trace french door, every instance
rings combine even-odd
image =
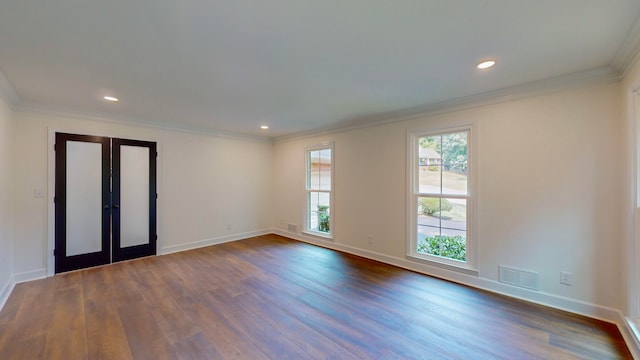
[[[156,202],[157,198],[156,183],[156,142],[62,133],[56,133],[55,158],[55,273],[63,272],[156,254]]]

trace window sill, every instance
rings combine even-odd
[[[331,234],[330,234],[319,232],[312,231],[308,230],[304,230],[303,232],[302,230],[302,234],[311,236],[322,239],[326,240],[333,241],[333,238]]]
[[[432,257],[427,255],[419,254],[411,254],[407,255],[410,260],[415,262],[456,272],[474,276],[479,276],[479,271],[466,263],[454,260],[450,260],[442,258]]]

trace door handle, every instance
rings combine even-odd
[[[113,206],[114,209],[119,209],[119,205],[115,204]]]
[[[104,205],[104,210],[108,210],[109,209],[109,205]]]

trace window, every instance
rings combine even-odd
[[[306,213],[305,230],[314,234],[327,237],[331,237],[333,226],[331,214],[333,170],[333,144],[306,149]]]
[[[410,174],[409,195],[410,233],[409,256],[469,269],[473,269],[473,246],[470,228],[473,201],[470,190],[471,178],[469,150],[472,131],[471,127],[464,127],[435,132],[418,132],[409,134]]]

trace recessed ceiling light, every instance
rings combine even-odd
[[[119,100],[118,98],[110,96],[104,96],[103,99],[107,101],[114,102],[118,102]]]
[[[497,63],[493,60],[486,60],[488,61],[484,61],[478,64],[477,67],[479,69],[487,69],[492,67]]]
[[[269,126],[265,125],[260,126],[260,128],[264,130],[270,129],[269,128]]]

